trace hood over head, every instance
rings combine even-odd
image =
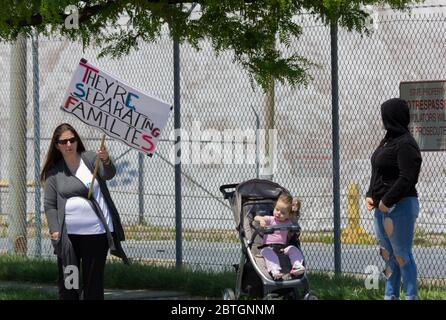
[[[381,106],[381,111],[382,119],[384,127],[387,131],[386,137],[397,137],[409,132],[408,126],[410,121],[410,114],[408,105],[406,101],[398,98],[393,98],[384,102]]]

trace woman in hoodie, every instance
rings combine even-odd
[[[415,222],[419,211],[419,205],[416,187],[422,161],[421,154],[417,143],[409,131],[408,127],[410,120],[409,108],[407,102],[401,99],[395,98],[385,101],[381,106],[381,114],[386,134],[371,157],[372,172],[370,184],[365,201],[368,211],[374,209],[374,218],[375,230],[380,246],[380,253],[385,262],[384,274],[386,278],[385,291],[385,300],[400,299],[401,277],[404,287],[405,299],[418,299],[417,284],[417,270],[412,251]]]

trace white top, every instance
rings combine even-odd
[[[102,234],[107,232],[95,212],[86,199],[81,197],[72,197],[67,200],[65,210],[65,221],[68,234],[85,235]],[[110,213],[107,205],[100,189],[99,184],[95,178],[93,197],[97,202],[102,211],[110,231],[113,232],[113,226]],[[93,176],[81,158],[79,167],[74,175],[88,188],[90,187]]]

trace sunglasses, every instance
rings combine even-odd
[[[62,139],[57,141],[57,143],[61,145],[66,145],[69,141],[71,145],[72,144],[77,141],[77,138],[75,137],[71,137],[73,138],[66,139]]]

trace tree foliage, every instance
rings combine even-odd
[[[29,34],[34,30],[46,35],[59,34],[72,40],[81,40],[84,46],[95,45],[101,47],[100,56],[110,56],[116,58],[127,54],[133,49],[138,49],[138,45],[141,41],[150,42],[160,37],[162,26],[167,25],[171,36],[181,42],[187,42],[199,50],[200,40],[209,39],[217,53],[226,50],[233,50],[234,60],[242,65],[265,90],[273,79],[293,85],[307,83],[309,79],[308,72],[311,62],[297,54],[285,55],[280,48],[288,46],[292,38],[299,38],[303,27],[292,17],[301,14],[313,14],[326,24],[336,22],[341,26],[361,33],[366,32],[365,23],[369,15],[363,6],[387,4],[396,9],[406,9],[409,3],[421,1],[399,0],[378,1],[374,0],[203,0],[193,2],[177,0],[106,0],[86,1],[64,0],[0,0],[0,39],[11,42],[21,33]],[[65,28],[65,21],[71,12],[65,10],[70,5],[74,5],[78,9],[79,27],[71,29]]]

